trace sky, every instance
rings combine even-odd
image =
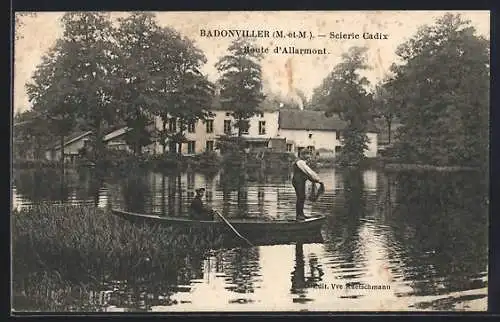
[[[313,35],[314,39],[272,38],[259,38],[255,40],[255,48],[269,48],[270,53],[265,54],[262,65],[265,92],[273,92],[293,101],[299,100],[295,90],[300,89],[309,99],[313,91],[341,59],[341,55],[353,46],[368,46],[368,63],[371,68],[363,74],[374,84],[386,75],[390,66],[397,58],[395,52],[398,46],[414,36],[420,26],[434,23],[435,19],[445,15],[445,11],[317,11],[288,11],[284,12],[156,12],[158,23],[163,26],[170,26],[194,41],[197,46],[205,52],[208,61],[203,70],[213,82],[219,77],[214,65],[220,57],[227,53],[227,47],[234,38],[212,37],[201,37],[200,30],[223,30],[227,29],[268,30],[271,36],[274,30],[293,31],[304,31]],[[22,38],[14,41],[14,112],[23,111],[31,107],[26,94],[25,84],[29,82],[41,59],[62,35],[63,30],[60,22],[63,12],[39,12],[34,16],[20,17],[24,24],[19,31]],[[490,38],[490,16],[488,11],[447,11],[454,13],[460,13],[464,18],[469,19],[479,35]],[[297,48],[326,49],[327,54],[315,55],[274,54],[272,50],[277,46],[284,47],[293,46]],[[348,39],[338,40],[329,38],[330,32],[339,33],[354,33],[360,35],[359,39]],[[373,34],[387,34],[387,39],[362,39],[365,32]],[[122,12],[112,12],[112,18],[127,15]]]

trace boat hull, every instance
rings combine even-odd
[[[287,220],[265,221],[253,219],[232,219],[228,220],[235,229],[240,233],[249,236],[261,237],[276,234],[284,235],[289,234],[309,235],[319,232],[325,221],[325,216],[319,216],[317,217],[309,218],[303,221]],[[206,221],[193,220],[185,218],[160,216],[154,215],[148,215],[118,210],[112,210],[113,214],[133,222],[156,224],[164,226],[170,226],[178,228],[199,228],[229,230],[229,228],[222,220]]]

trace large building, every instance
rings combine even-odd
[[[286,139],[288,152],[296,152],[301,149],[306,148],[317,152],[321,156],[330,156],[334,157],[342,148],[341,140],[343,131],[347,124],[336,116],[326,117],[323,112],[306,110],[279,110],[278,132],[279,136]],[[377,156],[377,131],[375,127],[370,125],[368,129],[367,136],[369,140],[368,149],[364,151],[366,157],[372,158]]]
[[[304,110],[281,110],[279,111],[264,111],[251,118],[249,130],[242,135],[252,147],[277,149],[279,146],[285,152],[295,153],[304,148],[310,149],[320,156],[333,157],[342,149],[341,139],[342,133],[347,124],[337,117],[325,117],[324,112]],[[216,150],[216,142],[221,136],[230,135],[237,136],[237,130],[234,126],[235,121],[228,111],[215,109],[213,117],[205,121],[199,121],[195,124],[189,126],[185,134],[187,141],[181,145],[181,151],[177,144],[167,144],[167,151],[181,153],[187,155],[197,154]],[[369,127],[367,134],[369,141],[368,148],[365,152],[366,157],[377,157],[377,130],[373,127]],[[175,131],[180,125],[172,120],[165,125],[169,130]],[[157,153],[163,153],[163,145],[157,142],[150,151]],[[160,119],[156,119],[155,124],[158,129],[163,129],[163,123]]]
[[[306,110],[280,110],[278,111],[263,111],[251,118],[249,130],[242,135],[250,149],[266,150],[270,149],[274,151],[296,153],[302,149],[309,149],[321,158],[334,158],[342,148],[341,137],[347,123],[336,117],[326,117],[323,112]],[[174,142],[163,144],[157,138],[153,144],[143,148],[143,153],[154,154],[161,154],[165,152],[173,152],[191,155],[214,151],[218,153],[216,141],[225,136],[237,136],[237,129],[234,125],[235,121],[228,111],[222,110],[214,110],[211,118],[188,125],[185,135],[187,141],[182,143],[180,149],[178,144]],[[82,148],[88,145],[92,132],[79,132],[65,140],[65,160],[74,161]],[[119,127],[112,130],[104,136],[103,141],[108,148],[128,151],[132,151],[125,141],[125,134],[130,130],[126,127]],[[369,127],[367,134],[369,141],[368,148],[365,152],[365,157],[377,157],[377,130],[373,127]],[[60,145],[56,144],[47,150],[46,159],[60,160]],[[164,127],[172,133],[176,132],[181,124],[170,119]],[[158,131],[163,130],[163,121],[159,118],[155,118],[154,126]]]

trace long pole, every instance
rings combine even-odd
[[[245,241],[251,246],[255,246],[254,245],[239,233],[220,212],[215,210],[214,212],[227,224],[236,235]]]

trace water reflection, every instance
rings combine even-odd
[[[322,288],[328,286],[321,283],[324,273],[315,254],[311,254],[308,261],[309,271],[309,276],[306,277],[306,263],[304,255],[303,244],[298,242],[295,246],[295,266],[293,271],[291,280],[292,282],[291,293],[299,297],[292,298],[294,303],[304,303],[309,301],[313,301],[313,299],[307,297],[307,289],[312,288]]]
[[[325,183],[326,192],[316,203],[306,202],[305,214],[324,214],[328,219],[322,230],[322,242],[298,243],[266,243],[253,248],[234,248],[215,251],[209,255],[192,253],[175,260],[174,268],[168,272],[157,271],[148,273],[139,280],[132,278],[121,278],[94,289],[91,296],[80,296],[80,307],[91,307],[96,310],[112,306],[129,310],[303,310],[356,310],[425,309],[444,310],[456,308],[468,301],[485,302],[487,282],[487,190],[484,179],[473,173],[388,173],[372,170],[367,171],[324,169],[319,172]],[[195,188],[206,187],[206,201],[229,217],[243,216],[273,219],[294,218],[295,196],[288,171],[267,174],[257,171],[246,173],[229,169],[214,174],[184,173],[169,175],[144,171],[129,174],[126,178],[103,177],[88,170],[68,171],[62,177],[57,169],[16,171],[14,175],[15,199],[18,207],[40,202],[63,202],[116,207],[139,212],[184,216]],[[390,289],[374,291],[355,287],[365,285],[389,285]],[[343,290],[324,289],[333,284],[344,286]]]

